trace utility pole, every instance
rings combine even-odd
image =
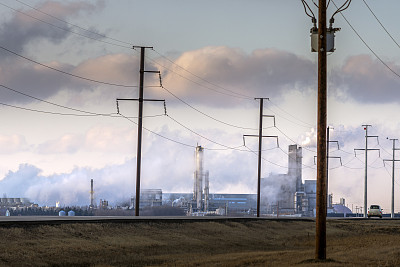
[[[329,190],[328,192],[329,187],[328,183],[329,179],[328,180],[329,174],[329,169],[328,167],[329,163],[329,159],[334,158],[334,159],[338,159],[340,160],[340,164],[342,165],[342,161],[340,156],[330,156],[329,151],[330,142],[331,143],[336,143],[339,150],[339,145],[338,141],[334,141],[330,140],[329,135],[329,130],[334,128],[330,128],[328,125],[327,130],[327,140],[326,142],[327,146],[326,152],[327,150],[326,159],[326,189],[327,199],[327,203],[329,203]],[[317,157],[318,156],[314,156],[314,165],[316,164],[315,160]],[[329,204],[327,204],[327,209],[329,208]]]
[[[340,30],[340,28],[333,28],[334,16],[348,8],[352,0],[346,0],[342,6],[338,7],[329,20],[329,28],[326,28],[327,24],[327,0],[319,0],[318,6],[313,0],[312,2],[318,9],[318,28],[317,25],[317,20],[312,10],[305,0],[302,1],[305,13],[312,19],[313,26],[310,31],[311,35],[311,52],[318,52],[318,94],[317,131],[317,158],[318,156],[317,172],[316,223],[316,243],[315,258],[319,260],[326,260],[326,223],[327,181],[327,147],[326,140],[327,136],[326,132],[327,120],[327,52],[335,52],[334,43],[335,32]],[[329,0],[328,5],[332,2]]]
[[[326,0],[319,0],[318,11],[318,73],[318,102],[317,125],[317,179],[316,214],[316,245],[315,258],[324,260],[326,257],[326,208],[327,196],[326,187],[327,161],[326,146],[327,112],[327,59],[326,48],[327,44],[326,37],[327,24],[326,13]]]
[[[368,138],[378,138],[378,136],[369,136],[368,133],[368,127],[372,127],[372,125],[361,125],[363,126],[365,131],[366,131],[365,138],[365,149],[354,149],[356,156],[356,151],[359,150],[364,150],[365,152],[365,168],[364,187],[364,218],[368,217],[367,216],[367,209],[368,211],[367,204],[367,176],[368,166],[367,155],[369,150],[375,150],[379,151],[379,156],[380,154],[380,150],[378,149],[369,149],[368,146]]]
[[[257,191],[257,217],[260,217],[260,204],[261,196],[260,198],[261,192],[261,174],[262,144],[262,138],[276,138],[277,140],[277,145],[279,146],[278,140],[278,136],[263,136],[262,132],[263,128],[263,117],[273,117],[274,119],[274,126],[275,124],[275,117],[270,115],[263,115],[263,100],[265,99],[269,100],[269,98],[255,98],[256,100],[260,100],[260,107],[259,128],[259,134],[257,135],[243,135],[244,146],[245,145],[245,141],[244,137],[257,137],[259,138],[258,157],[258,170]]]
[[[135,216],[139,216],[140,192],[141,167],[141,149],[142,145],[143,111],[143,101],[164,101],[165,104],[165,100],[149,99],[143,99],[144,93],[144,73],[156,73],[160,74],[160,71],[145,71],[144,60],[145,62],[145,49],[153,49],[153,47],[133,46],[133,49],[138,48],[141,48],[140,72],[139,98],[137,99],[132,98],[126,99],[117,98],[117,103],[118,113],[119,115],[118,101],[139,101],[138,122],[138,130],[137,153],[137,158],[136,181],[136,186],[135,209]]]
[[[330,130],[330,129],[334,129],[328,126],[327,129],[327,155],[326,172],[326,192],[328,199],[329,197],[329,166],[329,159],[331,158],[335,158],[340,160],[340,164],[342,165],[342,162],[341,157],[334,156],[330,156],[329,153],[329,144],[332,143],[336,143],[339,150],[339,142],[337,141],[331,141],[329,136]],[[327,205],[327,208],[329,208],[329,205]],[[326,202],[329,203],[329,202],[330,201]]]
[[[392,163],[392,184],[391,201],[391,218],[394,218],[394,185],[395,167],[395,161],[400,161],[395,159],[395,152],[396,150],[400,150],[399,148],[395,148],[395,142],[399,139],[392,139],[386,138],[393,142],[393,146],[392,151],[393,151],[392,160],[383,160],[384,162],[387,161],[391,161]]]

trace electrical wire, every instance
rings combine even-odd
[[[302,0],[302,5],[303,3],[304,10],[307,16],[308,16],[313,19],[317,19],[316,18],[313,12],[309,6],[306,2],[305,0]],[[312,15],[309,14],[307,10],[308,8],[309,12],[311,12]]]
[[[15,1],[28,7],[35,10],[40,13],[50,17],[66,24],[80,29],[81,30],[88,32],[88,33],[96,35],[102,38],[110,39],[110,40],[118,42],[124,44],[129,45],[130,47],[134,46],[131,43],[114,38],[107,36],[86,28],[80,26],[76,24],[73,24],[67,21],[61,19],[57,17],[45,12],[40,9],[23,2],[19,0],[15,0]]]
[[[268,103],[270,103],[274,106],[281,111],[285,113],[294,119],[302,123],[303,123],[309,127],[311,127],[315,128],[316,126],[309,123],[305,122],[298,118],[294,116],[285,110],[281,108],[276,104],[273,101],[269,100]],[[298,124],[300,126],[305,127],[307,126],[305,126]],[[296,124],[296,123],[291,121],[291,122]],[[285,119],[289,121],[291,120]],[[281,117],[285,118],[282,116],[281,116]]]
[[[104,113],[83,114],[68,113],[56,112],[43,110],[28,108],[18,106],[9,104],[3,103],[0,102],[0,105],[13,108],[31,112],[47,114],[54,115],[68,116],[79,117],[93,117],[100,116],[107,117],[120,118],[120,116],[116,113],[108,113],[110,114]],[[157,115],[151,115],[143,116],[143,118],[151,118],[164,116],[164,114],[159,114]],[[127,117],[132,119],[136,119],[139,117]]]
[[[126,46],[109,42],[96,38],[92,37],[76,32],[72,30],[61,27],[58,26],[41,19],[37,18],[22,11],[11,7],[3,3],[0,3],[0,5],[1,5],[10,9],[14,11],[24,15],[33,19],[41,22],[55,28],[62,30],[66,32],[69,32],[77,35],[83,37],[100,42],[124,48],[131,49],[131,47]]]
[[[377,21],[388,35],[399,48],[400,48],[400,45],[399,44],[394,38],[388,31],[378,18],[372,10],[365,0],[363,0],[364,3],[375,18]]]
[[[91,115],[98,115],[98,113],[91,112],[78,109],[65,106],[48,101],[22,92],[7,86],[0,84],[0,87],[4,88],[11,91],[24,96],[34,99],[41,102],[45,103],[62,108],[78,112]]]
[[[191,145],[178,141],[175,140],[168,137],[164,136],[142,126],[142,128],[151,133],[159,137],[175,143],[188,147],[192,148],[196,148],[196,146]],[[136,125],[138,125],[138,123],[120,113],[119,114],[120,116],[126,119]]]
[[[234,94],[229,94],[221,92],[210,87],[205,86],[184,76],[177,73],[170,69],[169,69],[150,58],[149,59],[158,65],[160,65],[172,72],[190,81],[208,89],[216,92],[222,94],[234,97],[242,98],[247,99],[253,99],[250,97],[233,91],[222,87],[214,83],[212,83],[189,71],[180,66],[158,52],[153,49],[156,53],[163,57],[182,69],[194,76],[208,83],[225,91],[227,91]],[[56,28],[87,38],[109,44],[131,49],[133,46],[126,47],[128,46],[123,46],[105,41],[72,31],[73,30],[63,28],[43,20],[37,18],[19,10],[13,8],[2,3],[0,3],[2,5],[13,10],[31,18]],[[80,26],[75,24],[72,24],[64,20],[58,18],[52,15],[42,11],[41,10],[17,0],[16,1],[29,7],[41,13],[51,17],[68,25],[71,25],[78,28],[88,32],[92,34],[95,34],[103,38],[105,38],[122,43],[132,45],[130,43],[123,41],[101,34],[96,33]]]
[[[341,13],[340,13],[343,18],[350,27],[358,37],[370,51],[382,64],[396,76],[399,78],[400,78],[400,74],[398,73],[394,70],[385,62],[379,56],[366,42],[355,29],[350,23],[345,16]],[[334,1],[332,0],[332,3],[337,7]]]
[[[14,0],[37,11],[43,14],[66,24],[96,35],[102,38],[106,38],[115,41],[131,46],[129,47],[125,47],[131,49],[132,44],[131,43],[107,36],[90,30],[75,24],[70,23],[57,17],[43,11],[30,5],[18,0]],[[219,85],[206,80],[201,77],[177,64],[173,61],[159,52],[154,49],[151,49],[156,53],[171,63],[176,66],[197,78],[207,83],[230,93],[236,94],[229,96],[241,97],[245,99],[255,99],[253,97],[230,90]],[[57,69],[38,62],[18,54],[4,47],[0,47],[3,49],[18,56],[47,68],[78,78],[90,81],[109,85],[125,87],[137,87],[137,86],[117,84],[99,81],[92,79],[87,78],[62,71]],[[42,20],[34,17],[26,13],[3,4],[5,6],[15,11],[23,14],[32,18],[59,29],[77,34],[77,33],[68,29],[62,28]],[[85,35],[78,34],[78,35],[98,41],[103,41],[98,39],[89,37]],[[162,65],[163,67],[172,72],[174,72],[170,69],[169,69]],[[161,65],[157,62],[152,59],[150,59],[154,62],[159,65]],[[199,85],[202,85],[194,81],[191,81]],[[284,112],[293,117],[293,116],[286,112]],[[105,42],[111,44],[113,43]],[[220,93],[222,92],[216,91]]]
[[[346,2],[344,2],[344,4],[339,8],[337,8],[336,4],[332,1],[336,7],[337,9],[333,14],[331,17],[331,20],[333,20],[334,16],[339,13],[340,13],[345,10],[350,6],[351,2],[351,0],[346,0]],[[346,3],[347,5],[345,8]]]
[[[15,52],[0,45],[0,49],[2,49],[6,51],[19,57],[41,66],[47,68],[61,73],[67,75],[77,78],[96,83],[114,86],[120,87],[131,88],[135,88],[139,86],[135,85],[127,85],[112,83],[101,81],[96,80],[77,75],[58,69],[39,62],[35,60],[29,58]]]
[[[269,163],[282,168],[287,169],[288,169],[288,166],[284,166],[273,162],[268,160],[263,157],[261,157],[262,160]],[[258,156],[258,153],[257,152],[250,149],[249,147],[245,146],[248,150],[248,152],[250,152]]]
[[[250,100],[255,98],[248,95],[247,95],[235,92],[235,91],[228,89],[217,84],[209,81],[190,71],[184,68],[167,57],[163,55],[157,51],[153,48],[152,50],[156,53],[161,57],[165,59],[172,64],[176,66],[184,71],[201,80],[202,81],[207,83],[213,86],[228,92],[236,95],[245,99],[249,99]],[[176,73],[170,69],[166,68],[163,64],[162,67],[168,69],[168,70],[173,72]],[[156,63],[160,65],[162,64]]]
[[[231,150],[242,151],[246,151],[238,148],[242,147],[245,145],[235,146],[237,147],[228,146],[212,140],[205,136],[200,134],[186,126],[177,120],[172,117],[168,114],[166,114],[166,116],[177,124],[179,125],[190,132],[210,142],[225,148],[226,149]]]
[[[195,84],[199,86],[214,92],[219,94],[236,98],[248,100],[252,100],[255,98],[245,97],[241,96],[236,93],[234,94],[222,92],[213,88],[209,86],[207,86],[199,82],[193,80],[181,74],[176,72],[171,69],[164,66],[153,59],[146,56],[146,58],[147,58],[154,63],[177,75],[182,78]]]
[[[297,142],[292,139],[279,128],[276,125],[275,128],[289,140],[295,144],[300,146]],[[304,149],[314,153],[318,153],[317,152],[308,148],[304,146],[302,146]]]
[[[259,130],[255,128],[245,127],[240,126],[228,123],[213,117],[214,116],[209,115],[190,104],[186,101],[179,97],[170,90],[168,89],[163,85],[161,85],[162,90],[163,89],[175,98],[187,106],[206,117],[211,119],[222,124],[235,128],[246,130]],[[271,127],[262,128],[265,129],[273,128],[273,126],[272,125]]]

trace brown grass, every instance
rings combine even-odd
[[[158,221],[123,223],[89,223],[83,224],[73,223],[57,225],[42,225],[0,226],[0,266],[400,266],[400,220],[327,220],[327,254],[328,260],[321,262],[313,260],[315,247],[315,221],[282,221],[260,220],[258,221],[215,221],[193,222],[189,221],[175,222]]]

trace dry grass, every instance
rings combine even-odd
[[[245,222],[219,221],[190,222],[192,221],[172,222],[159,221],[126,223],[99,223],[48,225],[0,226],[0,266],[7,266],[208,266],[400,266],[400,221],[384,220],[328,220],[327,228],[328,232],[327,261],[319,262],[313,260],[315,245],[315,221],[279,221],[261,220]]]

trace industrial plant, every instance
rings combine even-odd
[[[285,174],[271,174],[261,180],[261,205],[263,213],[270,214],[274,214],[278,213],[285,214],[299,214],[305,216],[315,216],[314,212],[316,207],[316,180],[306,180],[302,183],[302,148],[295,145],[289,145],[288,154],[288,172]]]
[[[189,193],[163,193],[162,189],[141,189],[139,207],[140,211],[148,211],[144,214],[158,215],[205,216],[256,216],[257,194],[220,194],[210,193],[210,173],[205,167],[205,148],[199,145],[195,149],[194,153],[193,192]],[[302,148],[295,145],[288,145],[288,172],[283,174],[272,174],[261,179],[260,203],[261,209],[261,216],[299,216],[314,217],[316,208],[316,180],[302,180]],[[94,179],[90,180],[89,200],[88,205],[83,207],[69,207],[77,215],[134,215],[136,197],[112,207],[106,199],[99,198],[95,201]],[[1,214],[22,215],[49,215],[56,214],[63,208],[57,203],[55,207],[40,207],[25,198],[0,198],[0,204]],[[351,214],[350,210],[345,205],[345,199],[340,199],[340,204],[333,204],[333,197],[329,194],[328,203],[328,217],[338,213]],[[156,213],[157,209],[163,212]]]

